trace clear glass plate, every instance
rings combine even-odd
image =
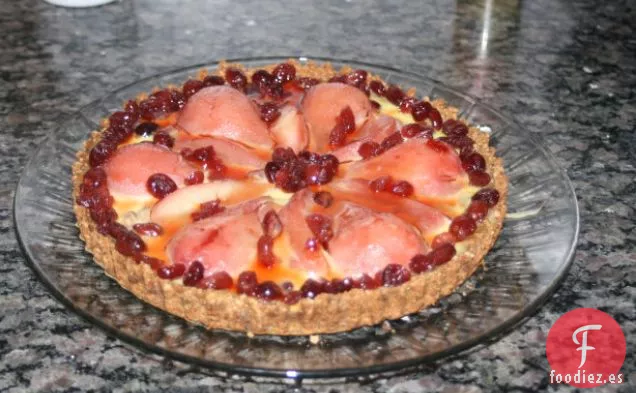
[[[138,347],[222,372],[286,378],[364,378],[370,375],[384,375],[451,355],[496,338],[532,314],[554,290],[567,271],[572,259],[579,229],[578,207],[573,189],[566,175],[543,146],[512,121],[474,99],[419,75],[390,68],[350,61],[317,58],[313,60],[365,69],[381,76],[388,82],[417,88],[418,94],[444,99],[461,110],[461,117],[491,133],[491,141],[502,158],[510,181],[509,216],[494,248],[485,259],[485,266],[453,294],[434,307],[389,323],[345,333],[322,336],[319,345],[311,344],[308,337],[251,337],[238,333],[205,330],[144,303],[123,289],[94,262],[79,238],[72,206],[70,169],[76,153],[91,131],[97,128],[99,120],[118,108],[128,99],[155,87],[181,83],[202,68],[215,69],[216,63],[197,65],[144,79],[120,89],[85,107],[61,123],[28,163],[17,188],[14,207],[18,237],[31,266],[56,297],[70,308],[113,335]],[[250,67],[279,62],[287,58],[233,59]]]

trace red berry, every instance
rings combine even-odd
[[[382,272],[382,281],[384,286],[397,286],[409,281],[411,276],[409,270],[405,267],[401,265],[397,264],[388,264]]]
[[[430,254],[416,254],[411,260],[409,264],[409,268],[415,273],[421,273],[430,270],[432,270],[434,266],[431,259]]]
[[[220,205],[220,199],[213,200],[199,204],[199,210],[191,213],[191,217],[194,222],[207,218],[224,211],[226,208]]]
[[[263,104],[259,106],[260,112],[260,117],[265,123],[270,124],[277,120],[279,118],[281,113],[277,105],[268,102]]]
[[[274,149],[272,156],[272,161],[277,162],[284,162],[292,160],[296,158],[294,151],[290,148],[288,148],[278,147]]]
[[[163,232],[163,228],[159,224],[150,222],[148,223],[138,223],[133,225],[133,230],[138,233],[144,236],[153,237],[160,236]]]
[[[174,279],[182,276],[185,272],[185,266],[182,264],[174,264],[176,265],[165,266],[158,269],[157,272],[158,276],[163,279]]]
[[[84,175],[82,183],[86,188],[91,190],[96,189],[106,184],[107,180],[106,172],[100,167],[96,168],[92,168],[87,171]]]
[[[306,222],[309,228],[319,241],[324,244],[328,242],[333,236],[332,224],[331,219],[325,216],[320,214],[314,213],[306,217]]]
[[[447,243],[453,245],[456,241],[455,237],[449,232],[445,232],[435,236],[430,246],[434,249],[437,248],[442,245]]]
[[[132,116],[133,122],[133,123],[137,121],[139,118],[140,114],[139,107],[136,101],[132,100],[129,100],[125,105],[124,110]]]
[[[410,138],[414,137],[423,131],[423,127],[416,123],[411,123],[413,124],[408,124],[403,126],[400,131],[401,135],[405,138]]]
[[[408,197],[414,194],[414,188],[409,182],[405,181],[400,181],[398,182],[393,184],[391,188],[391,193],[392,193],[401,197]]]
[[[115,246],[116,250],[122,254],[126,256],[132,256],[143,252],[146,250],[146,246],[142,239],[135,233],[127,230],[119,233],[116,239]]]
[[[486,188],[488,189],[483,189],[477,192],[472,198],[473,201],[478,200],[482,200],[486,202],[490,208],[494,207],[498,203],[500,196],[497,190],[490,188]]]
[[[485,218],[488,212],[489,208],[487,202],[482,200],[473,200],[470,204],[466,212],[466,214],[474,220],[478,222]]]
[[[377,192],[389,191],[390,190],[393,183],[393,178],[392,180],[391,176],[386,175],[388,176],[383,176],[378,178],[374,180],[369,183],[369,187],[372,191]]]
[[[300,77],[302,78],[298,78],[298,82],[301,87],[306,90],[320,83],[319,79],[314,78]]]
[[[345,292],[347,289],[343,281],[337,279],[333,279],[330,281],[325,282],[324,287],[324,293],[336,294],[339,293]]]
[[[491,178],[489,174],[485,172],[481,171],[470,171],[472,172],[468,172],[470,184],[476,186],[482,187],[488,185],[490,182]]]
[[[195,286],[200,282],[203,277],[205,269],[202,263],[198,261],[193,261],[190,265],[183,278],[183,284],[187,286]]]
[[[245,271],[240,274],[237,281],[237,292],[241,294],[254,295],[255,291],[258,284],[256,273],[252,271]]]
[[[449,243],[445,243],[434,249],[430,253],[431,262],[435,265],[440,265],[449,261],[455,256],[456,252],[455,246]]]
[[[89,163],[91,167],[95,167],[100,165],[107,161],[117,148],[117,145],[107,140],[102,140],[95,145],[91,150],[89,154]]]
[[[244,92],[247,85],[247,79],[243,72],[235,68],[228,68],[225,73],[225,78],[230,85],[236,89]]]
[[[382,82],[375,80],[374,80],[369,83],[369,89],[374,93],[380,96],[383,96],[385,92],[385,87]]]
[[[371,141],[369,141],[361,144],[358,149],[358,153],[363,159],[367,159],[373,157],[377,155],[381,152],[381,148],[379,144],[375,142]]]
[[[429,147],[435,151],[440,153],[444,153],[448,152],[450,148],[447,144],[442,141],[437,140],[433,139],[429,139],[426,144]]]
[[[267,235],[262,235],[259,239],[257,243],[257,254],[259,263],[268,268],[272,267],[276,261],[276,259],[273,253],[273,238]]]
[[[361,88],[366,84],[366,80],[368,75],[368,72],[364,70],[355,70],[346,75],[345,79],[345,83],[349,84],[349,85]]]
[[[485,171],[486,167],[486,162],[483,156],[478,153],[473,153],[468,155],[462,159],[462,165],[463,169],[467,172],[476,171]]]
[[[453,218],[449,230],[450,233],[454,236],[457,241],[461,241],[465,239],[474,233],[476,229],[476,222],[471,217],[464,215]]]
[[[202,171],[196,170],[198,171],[194,171],[187,176],[184,181],[186,185],[193,185],[202,183],[204,180],[204,174]]]
[[[207,76],[203,79],[203,83],[205,87],[222,85],[225,84],[225,80],[220,76],[214,75],[209,75],[211,76]]]
[[[223,271],[219,271],[214,273],[210,276],[202,280],[198,284],[198,286],[205,289],[215,289],[219,290],[232,288],[233,282],[231,276],[227,272]]]
[[[442,118],[440,112],[435,108],[433,108],[428,115],[428,116],[434,129],[441,129],[443,123],[442,122]]]
[[[369,290],[373,289],[378,288],[381,284],[373,278],[367,274],[363,274],[363,275],[359,277],[353,281],[353,288],[357,288],[365,290]]]
[[[173,147],[175,142],[174,138],[164,131],[160,131],[156,133],[155,134],[153,138],[153,143],[159,145],[161,145],[169,149]]]
[[[398,86],[394,85],[390,85],[386,90],[384,94],[385,97],[392,103],[399,106],[401,102],[404,97],[404,93]]]
[[[177,186],[175,182],[168,176],[162,173],[158,173],[150,176],[146,183],[146,188],[149,192],[152,195],[158,199],[162,199],[167,195],[177,190]]]
[[[382,141],[381,146],[381,151],[385,151],[403,142],[402,134],[398,131],[388,136]]]
[[[266,281],[260,284],[259,284],[254,295],[260,299],[268,301],[279,300],[284,298],[283,292],[279,286],[275,283],[271,281]]]
[[[324,291],[324,283],[316,281],[312,279],[307,279],[303,284],[300,289],[303,297],[312,299],[314,298]]]
[[[182,88],[183,94],[186,100],[203,88],[205,86],[203,81],[195,79],[192,79],[185,82]]]
[[[315,193],[313,197],[314,202],[319,205],[325,208],[326,208],[330,207],[333,202],[333,198],[332,194],[326,191],[320,191],[316,193]]]
[[[275,67],[272,73],[273,76],[278,83],[282,84],[289,81],[295,79],[296,73],[296,69],[292,64],[286,63],[281,63]]]
[[[401,112],[406,113],[411,113],[413,107],[415,103],[417,103],[416,99],[412,97],[404,97],[400,103],[399,107]]]
[[[251,78],[254,85],[259,88],[259,91],[264,92],[267,87],[273,83],[274,77],[270,73],[265,70],[258,70],[254,72]]]
[[[263,229],[264,234],[269,236],[273,239],[277,238],[281,234],[283,227],[282,223],[278,215],[274,210],[269,210],[265,215],[261,224]]]
[[[411,110],[412,115],[414,120],[419,122],[424,120],[428,117],[430,113],[433,108],[429,102],[419,101],[412,105]]]
[[[297,303],[301,300],[303,296],[301,292],[299,291],[291,291],[287,293],[286,293],[284,297],[284,300],[285,304],[292,305]]]

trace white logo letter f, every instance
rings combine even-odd
[[[581,346],[577,348],[577,351],[581,351],[581,362],[578,368],[580,368],[585,364],[586,360],[586,354],[588,350],[594,350],[595,348],[587,345],[587,336],[589,330],[600,330],[602,327],[602,325],[586,325],[582,326],[575,330],[572,336],[572,339],[575,344],[580,344]],[[577,334],[582,332],[582,343],[579,342],[577,338]]]

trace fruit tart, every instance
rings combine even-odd
[[[340,332],[401,317],[433,304],[450,293],[475,272],[499,235],[506,209],[507,182],[502,163],[488,143],[488,134],[458,119],[457,110],[442,101],[419,97],[413,88],[388,84],[363,70],[346,68],[336,70],[329,64],[289,62],[249,70],[239,64],[221,63],[214,73],[203,71],[180,86],[169,86],[132,99],[102,122],[102,129],[92,133],[73,165],[75,211],[82,240],[104,271],[135,296],[170,313],[206,327],[258,334],[299,335]]]

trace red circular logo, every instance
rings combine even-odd
[[[551,383],[558,384],[563,383],[578,387],[596,387],[608,383],[624,383],[624,376],[619,373],[626,355],[626,343],[624,335],[618,323],[608,314],[594,308],[579,308],[566,313],[557,320],[548,333],[546,347],[546,355],[551,368],[549,379]]]

